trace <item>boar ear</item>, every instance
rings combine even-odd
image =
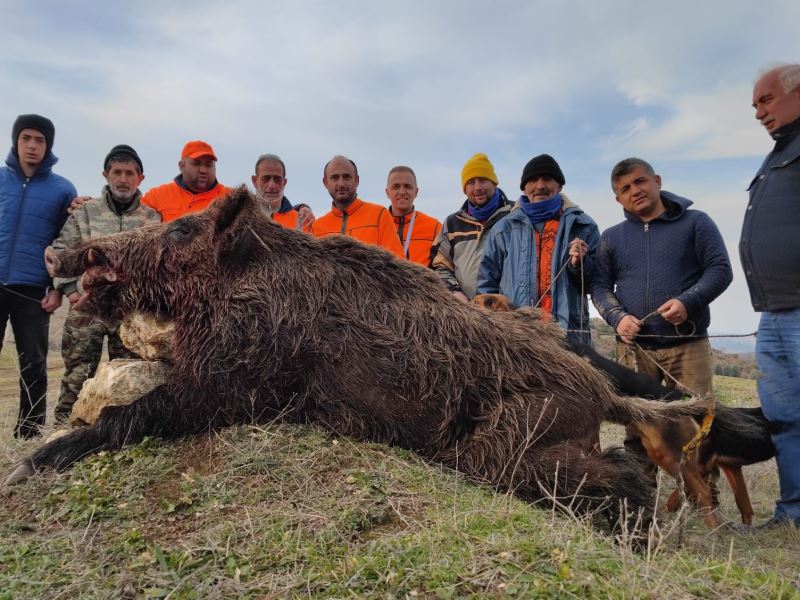
[[[251,202],[251,197],[246,187],[243,185],[228,194],[228,195],[215,201],[214,205],[216,209],[216,233],[218,234],[226,230],[236,219],[236,218],[248,203]]]
[[[250,227],[244,226],[219,237],[218,261],[220,265],[224,265],[228,270],[237,270],[246,266],[257,253],[260,243]]]

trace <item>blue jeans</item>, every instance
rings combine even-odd
[[[777,453],[776,457],[780,487],[780,497],[776,504],[775,518],[781,520],[792,520],[800,527],[800,308],[791,310],[762,313],[757,336],[756,355],[759,370],[758,391],[765,416],[777,428],[772,437]]]

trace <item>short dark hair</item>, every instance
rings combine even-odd
[[[387,175],[387,181],[391,174],[398,172],[405,172],[410,173],[413,177],[416,185],[417,181],[417,178],[415,173],[412,168],[404,165],[399,165],[391,168]]]
[[[286,170],[285,165],[281,158],[275,154],[267,153],[259,156],[255,164],[254,174],[257,175],[257,171],[260,164],[265,161],[275,162],[280,164],[282,168],[284,180],[286,176]]]
[[[356,163],[351,159],[345,156],[341,155],[336,155],[330,159],[325,165],[323,171],[323,177],[327,177],[327,168],[333,161],[338,160],[345,160],[349,162],[353,167],[355,172],[355,176],[358,177],[358,171]]]
[[[651,176],[655,178],[656,174],[651,164],[644,160],[636,157],[629,157],[617,163],[612,170],[611,175],[611,184],[612,190],[616,195],[615,183],[622,177],[630,173],[638,167],[642,167]]]

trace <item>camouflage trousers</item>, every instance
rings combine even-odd
[[[64,325],[62,340],[62,356],[65,367],[59,398],[55,410],[55,419],[57,423],[67,422],[73,406],[85,381],[94,376],[101,359],[104,338],[108,337],[108,353],[110,359],[123,358],[137,358],[135,354],[129,351],[122,343],[118,335],[119,323],[107,323],[95,316],[76,310],[70,309]]]

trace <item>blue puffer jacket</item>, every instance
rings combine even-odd
[[[24,175],[16,155],[12,149],[6,160],[6,167],[0,168],[0,285],[25,285],[45,287],[52,283],[44,264],[44,250],[58,235],[67,217],[67,209],[72,199],[77,195],[75,187],[66,179],[51,172],[58,159],[51,152],[47,154],[34,175],[30,179]]]
[[[661,198],[666,210],[662,215],[646,224],[625,210],[625,221],[603,232],[596,257],[592,289],[592,300],[605,321],[615,329],[624,316],[629,314],[641,320],[670,299],[675,298],[683,303],[698,335],[705,335],[710,322],[709,304],[727,288],[733,277],[729,258],[720,232],[709,216],[700,211],[688,209],[692,201],[662,190]],[[694,338],[676,337],[675,327],[657,315],[648,319],[640,330],[640,335],[657,335],[666,337],[636,339],[642,345],[649,348],[674,346]],[[691,324],[683,324],[678,328],[681,334],[692,334]]]
[[[571,336],[585,343],[589,343],[589,310],[587,296],[594,267],[594,255],[598,245],[600,234],[595,221],[562,194],[563,208],[555,241],[551,277],[554,282],[552,291],[553,305],[552,314],[562,328],[571,332]],[[527,215],[518,205],[493,228],[486,244],[478,275],[477,293],[502,293],[516,306],[535,306],[539,300],[537,296],[537,269],[538,259],[533,225]],[[581,292],[581,268],[568,267],[556,278],[559,271],[569,260],[569,243],[576,238],[582,238],[589,246],[589,253],[583,262],[583,296]]]

